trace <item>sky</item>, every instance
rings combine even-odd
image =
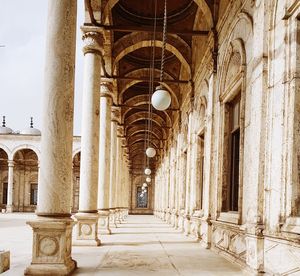
[[[0,45],[6,45],[0,48],[0,119],[2,123],[2,116],[5,115],[7,126],[11,128],[15,131],[20,131],[30,125],[30,116],[34,117],[34,127],[41,129],[42,107],[43,90],[44,82],[45,45],[47,32],[46,28],[47,20],[47,12],[48,0],[0,0]],[[81,105],[83,78],[83,60],[81,35],[80,26],[83,24],[84,16],[83,0],[78,0],[76,65],[75,84],[74,134],[75,135],[80,135],[81,118]]]

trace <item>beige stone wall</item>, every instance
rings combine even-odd
[[[288,275],[299,271],[300,255],[300,248],[296,238],[300,232],[299,205],[299,124],[300,120],[299,79],[299,41],[300,32],[298,16],[300,11],[299,1],[252,1],[227,1],[231,4],[225,11],[221,9],[224,15],[217,24],[218,40],[218,64],[217,71],[213,72],[212,59],[213,37],[211,33],[206,42],[194,37],[193,41],[194,93],[194,101],[192,105],[191,89],[186,87],[182,88],[181,122],[174,128],[168,150],[156,178],[156,186],[158,190],[155,197],[155,214],[165,219],[171,216],[170,223],[187,233],[196,236],[204,246],[209,247],[253,272],[265,271],[273,275]],[[228,149],[226,143],[226,104],[240,91],[241,93],[241,132],[239,206],[238,212],[225,212],[222,208],[226,194],[226,178],[228,174]],[[170,167],[176,167],[178,175],[175,186],[171,180],[170,198],[175,198],[174,210],[169,210],[171,203],[167,206],[161,203],[162,181],[167,181],[158,175],[168,161],[168,155],[171,160]],[[199,176],[199,146],[197,138],[204,134],[204,172],[202,188]],[[202,192],[202,204],[196,202]],[[182,157],[186,151],[186,160]],[[279,261],[274,266],[274,259]]]

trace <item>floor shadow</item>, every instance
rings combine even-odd
[[[139,235],[152,234],[150,235],[157,234],[171,234],[175,235],[177,234],[181,234],[180,232],[166,231],[152,232],[148,232],[144,231],[146,232],[113,232],[110,234],[115,235],[124,235],[126,234],[131,235],[129,234],[134,235]]]
[[[140,226],[134,226],[134,224],[132,225],[120,225],[119,227],[119,224],[117,228],[167,228],[172,229],[171,227],[167,225],[165,226],[159,226],[151,224],[145,224],[145,226],[144,227]]]
[[[140,246],[149,245],[153,245],[157,244],[158,245],[162,243],[163,244],[183,244],[200,243],[196,241],[166,241],[160,240],[162,241],[150,241],[132,242],[102,242],[102,245],[105,246]]]

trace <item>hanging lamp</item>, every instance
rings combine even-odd
[[[152,104],[154,108],[160,111],[164,111],[164,110],[168,109],[171,103],[171,97],[169,92],[161,85],[157,87],[156,88],[156,89],[152,96],[151,101]],[[165,58],[166,40],[167,20],[167,0],[165,0],[164,5],[164,12],[163,33],[163,42],[162,53],[161,64],[160,79],[160,83],[164,82],[163,81],[164,68]]]
[[[148,175],[152,174],[151,173],[151,169],[147,168],[145,170],[145,174]]]
[[[146,150],[146,154],[149,158],[153,158],[156,154],[156,150],[152,147],[148,147]]]

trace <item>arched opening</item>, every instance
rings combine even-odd
[[[38,174],[39,170],[38,165],[38,156],[33,150],[29,149],[20,149],[14,154],[13,161],[13,190],[12,195],[13,210],[21,212],[31,212],[35,211],[37,203],[38,193]]]
[[[72,209],[71,207],[72,213],[76,213],[78,211],[79,205],[79,193],[80,175],[80,161],[81,153],[80,151],[74,155],[73,160],[73,190],[72,205]]]
[[[5,209],[7,202],[8,182],[7,184],[8,174],[8,156],[6,152],[1,148],[0,149],[0,205],[1,209]]]

